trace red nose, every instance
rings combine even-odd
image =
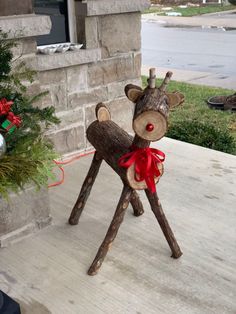
[[[154,125],[150,123],[146,125],[146,131],[150,132],[153,131],[154,127]]]

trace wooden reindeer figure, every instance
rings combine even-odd
[[[127,208],[130,202],[136,216],[143,214],[143,207],[136,190],[144,190],[149,201],[152,210],[158,222],[171,249],[173,258],[179,258],[182,254],[181,250],[169,225],[164,213],[156,192],[155,186],[163,172],[164,153],[156,149],[148,147],[152,141],[156,141],[163,137],[167,130],[167,119],[169,111],[171,108],[183,102],[184,97],[180,92],[166,93],[166,87],[173,73],[168,72],[160,87],[156,87],[155,82],[155,69],[150,69],[150,76],[148,80],[148,86],[143,91],[140,87],[130,84],[125,87],[125,92],[128,99],[135,103],[135,107],[133,121],[134,138],[127,133],[111,120],[110,114],[107,108],[104,104],[97,104],[96,111],[97,120],[90,125],[87,130],[87,138],[96,150],[91,166],[83,184],[78,198],[69,218],[69,222],[72,226],[78,224],[79,219],[99,170],[102,160],[106,161],[120,177],[123,183],[123,189],[113,218],[104,240],[101,245],[93,262],[88,271],[88,275],[95,275],[100,267],[109,249],[117,234],[119,228],[123,220]]]

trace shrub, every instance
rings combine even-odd
[[[45,95],[45,93],[29,96],[27,93],[27,84],[33,82],[33,78],[34,72],[29,69],[22,63],[13,68],[13,55],[10,49],[15,46],[15,42],[7,39],[7,35],[0,30],[0,133],[2,144],[2,151],[0,151],[0,197],[8,197],[10,191],[17,191],[24,188],[25,185],[32,183],[39,187],[43,185],[47,185],[48,177],[52,176],[52,172],[54,165],[53,160],[57,155],[51,142],[45,136],[45,131],[48,126],[59,122],[58,118],[54,115],[56,109],[52,106],[41,109],[36,104],[39,99]]]
[[[197,120],[179,120],[175,121],[172,121],[168,131],[167,136],[177,140],[183,141],[197,145],[212,149],[221,151],[227,153],[236,154],[236,145],[234,137],[231,135],[229,130],[225,126],[219,127],[212,123],[213,122],[208,123]]]

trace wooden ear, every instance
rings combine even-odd
[[[99,103],[99,105],[98,103],[95,109],[96,116],[98,121],[100,122],[104,121],[111,120],[111,116],[109,111],[108,109],[103,103]]]
[[[141,97],[143,95],[143,91],[141,87],[131,84],[129,84],[125,86],[125,93],[128,99],[133,102],[134,102],[135,104],[139,97]]]
[[[185,98],[183,94],[177,91],[170,93],[166,93],[166,94],[168,98],[170,108],[172,108],[178,106],[184,102]]]

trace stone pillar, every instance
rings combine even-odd
[[[0,199],[0,248],[5,247],[12,243],[29,234],[50,224],[51,223],[50,208],[48,192],[46,188],[37,191],[32,187],[27,187],[26,190],[19,192],[19,194],[10,193],[9,200]],[[36,67],[36,45],[35,36],[45,34],[50,32],[51,24],[50,19],[45,16],[37,16],[33,14],[25,14],[32,11],[31,1],[25,0],[16,1],[14,0],[0,0],[0,14],[6,16],[0,16],[0,29],[4,32],[8,33],[8,38],[15,38],[18,45],[12,50],[15,56],[21,56],[18,61],[23,61]],[[36,80],[27,90],[32,92],[34,94],[40,92],[40,88],[39,81]],[[17,14],[15,15],[7,16],[10,14]]]
[[[5,200],[0,198],[0,248],[5,247],[22,238],[50,224],[52,219],[50,215],[50,208],[48,190],[44,188],[39,191],[32,187],[31,187],[17,194],[12,193],[9,198],[9,200]]]

